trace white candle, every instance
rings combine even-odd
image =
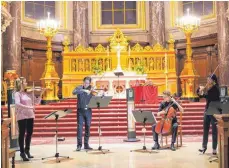
[[[107,56],[109,56],[109,46],[107,46]]]
[[[128,54],[130,57],[130,44],[129,46]]]

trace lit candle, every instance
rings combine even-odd
[[[130,57],[130,46],[129,44],[128,54]]]
[[[107,55],[109,58],[109,46],[107,46]]]

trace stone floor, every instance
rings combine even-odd
[[[59,144],[58,149],[60,155],[66,155],[70,157],[70,159],[61,159],[61,163],[56,163],[55,158],[45,160],[41,160],[42,157],[46,157],[51,156],[55,154],[55,144],[53,139],[43,139],[41,138],[33,139],[33,144],[31,147],[31,153],[36,157],[29,162],[22,162],[19,156],[19,152],[16,153],[16,168],[74,168],[141,168],[208,168],[216,168],[219,164],[216,162],[209,163],[209,159],[213,158],[211,155],[211,143],[209,143],[207,152],[203,155],[198,152],[198,149],[201,145],[201,137],[195,137],[192,136],[188,137],[184,137],[183,146],[178,148],[175,152],[168,149],[159,150],[151,153],[143,152],[130,152],[130,150],[142,148],[143,144],[142,137],[140,142],[132,143],[123,142],[124,137],[110,137],[102,138],[101,140],[103,148],[109,148],[110,152],[103,154],[100,152],[95,151],[87,152],[83,150],[79,152],[74,151],[76,147],[75,142],[75,138],[67,138],[66,141]],[[96,137],[90,140],[92,148],[98,148],[98,140]],[[152,146],[152,138],[147,137],[146,140],[146,145],[149,150]],[[193,137],[196,140],[193,143]]]

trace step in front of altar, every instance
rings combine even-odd
[[[76,99],[66,99],[57,103],[53,103],[48,105],[42,105],[36,106],[35,112],[34,131],[33,137],[50,137],[54,136],[55,132],[55,120],[47,120],[43,118],[55,110],[72,109],[72,113],[58,120],[58,128],[59,136],[70,137],[75,137],[76,135],[77,120],[76,119]],[[127,136],[127,107],[125,99],[112,99],[111,104],[106,108],[100,109],[100,114],[102,134],[104,136]],[[183,103],[182,106],[184,107],[183,120],[183,134],[190,135],[197,135],[203,133],[203,114],[205,106],[205,102],[195,103],[190,102],[188,103]],[[98,131],[99,113],[98,109],[92,109],[91,136],[98,136]],[[159,104],[141,104],[136,106],[136,108],[142,110],[150,110],[156,115],[158,108]],[[139,123],[136,123],[136,130],[137,136],[143,136],[141,130],[143,126]],[[151,124],[146,124],[146,136],[152,136],[152,128]],[[3,117],[7,117],[7,110],[5,106],[2,106],[3,112]],[[179,112],[178,114],[178,120],[179,118]],[[158,117],[155,118],[159,119]]]

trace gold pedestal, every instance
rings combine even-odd
[[[186,46],[187,44],[186,52],[187,58],[184,65],[184,69],[182,71],[180,76],[182,92],[182,97],[180,98],[185,99],[194,100],[194,101],[198,100],[198,96],[196,94],[196,88],[197,80],[199,76],[196,71],[193,63],[192,56],[191,39],[192,32],[190,29],[187,33],[186,31],[185,34],[187,41]]]
[[[59,91],[58,84],[60,79],[55,69],[55,65],[52,60],[52,49],[51,42],[52,36],[46,36],[47,40],[47,53],[46,51],[47,60],[45,66],[45,70],[42,75],[42,77],[40,80],[42,81],[42,85],[47,89],[44,94],[43,97],[43,101],[47,102],[52,101],[57,101],[59,100],[58,95],[58,89]]]

